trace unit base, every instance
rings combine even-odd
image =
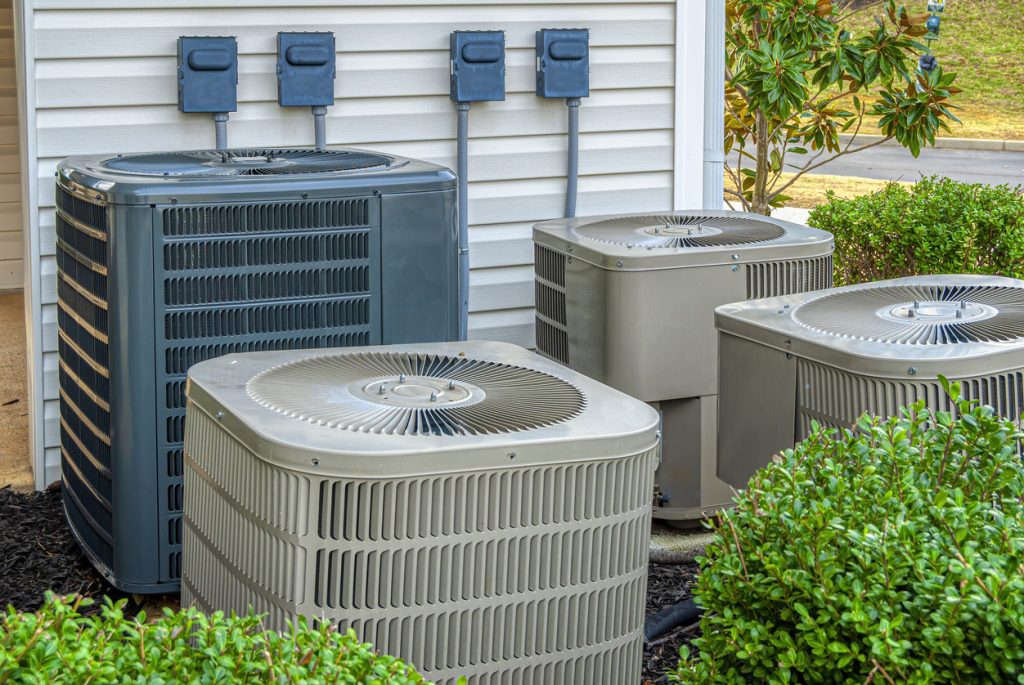
[[[93,553],[73,524],[67,510],[67,501],[62,499],[62,507],[65,521],[74,540],[87,559],[97,572],[101,574],[108,583],[116,589],[127,594],[139,595],[175,594],[180,592],[180,582],[173,582],[149,584],[144,584],[124,582],[116,576],[113,570]]]
[[[717,462],[717,395],[663,401],[652,404],[662,413],[662,452],[660,464],[655,476],[656,491],[652,517],[679,527],[699,525],[702,519],[732,506],[733,489],[716,476]]]

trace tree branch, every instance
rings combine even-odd
[[[894,137],[888,136],[879,140],[859,147],[853,150],[849,149],[849,145],[843,150],[831,157],[815,164],[810,164],[799,169],[796,175],[779,189],[776,194],[783,192],[805,174],[830,162],[842,156],[849,154],[853,154],[886,143]],[[851,139],[850,143],[854,142]]]
[[[741,204],[745,210],[749,210],[749,204],[742,192],[741,176],[738,171],[733,170],[728,163],[724,163],[724,169],[736,187],[736,191],[732,191],[729,189],[725,189],[725,191],[733,194],[740,200]]]

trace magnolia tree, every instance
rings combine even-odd
[[[727,199],[740,202],[745,210],[766,214],[789,199],[784,193],[798,178],[840,156],[852,154],[894,139],[917,156],[924,145],[933,145],[938,130],[949,130],[948,121],[960,121],[952,114],[950,100],[960,91],[952,85],[957,75],[944,73],[931,59],[918,60],[928,49],[917,40],[926,35],[928,14],[910,14],[893,0],[868,4],[852,0],[727,0],[726,113],[725,131],[726,169],[734,187],[726,189]],[[871,27],[854,34],[849,28],[852,18],[868,12],[877,14]],[[884,138],[868,143],[857,142],[866,123],[876,124]]]

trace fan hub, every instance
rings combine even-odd
[[[270,167],[283,166],[292,163],[281,157],[268,154],[267,155],[251,156],[239,156],[231,157],[225,156],[218,160],[215,159],[205,163],[205,166],[234,168],[243,167]]]
[[[719,228],[702,224],[685,225],[673,224],[656,225],[643,229],[642,233],[650,236],[659,237],[678,237],[705,238],[721,234],[723,231]]]
[[[998,314],[998,310],[990,305],[965,301],[945,301],[931,300],[906,302],[899,304],[894,307],[883,307],[876,312],[881,318],[902,323],[937,324],[964,323],[970,321],[979,321],[994,317]]]
[[[357,381],[349,386],[349,391],[354,395],[372,403],[396,407],[420,408],[424,409],[472,405],[482,401],[486,395],[480,387],[464,382],[436,377],[399,375],[376,378],[369,381]]]

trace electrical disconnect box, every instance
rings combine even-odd
[[[284,106],[331,106],[334,102],[334,82],[336,74],[335,59],[335,38],[332,32],[310,32],[306,33],[280,32],[278,36],[278,59],[277,66],[279,105]]]
[[[546,98],[577,98],[589,96],[589,29],[542,29],[536,32],[537,78],[536,95]]]
[[[238,79],[237,44],[235,37],[191,37],[183,36],[178,38],[178,105],[180,111],[188,113],[204,112],[209,113],[233,112],[237,110],[237,83]]]
[[[504,101],[505,97],[505,39],[503,31],[455,31],[450,34],[450,53],[451,67],[450,98],[456,102]]]

